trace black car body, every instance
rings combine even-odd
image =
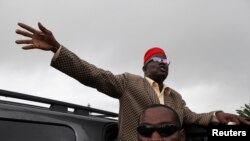
[[[116,141],[117,137],[118,129],[117,122],[118,114],[110,112],[83,106],[57,101],[19,93],[2,90],[0,90],[0,141],[69,141]],[[206,133],[207,131],[205,127],[197,126],[186,126],[187,141],[207,141]],[[49,105],[47,107],[36,106],[33,104],[27,104],[6,100],[2,100],[1,97],[9,97],[41,103]]]

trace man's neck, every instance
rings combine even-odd
[[[158,83],[160,91],[161,92],[164,86],[163,82],[159,83],[160,82],[155,82]]]
[[[153,80],[160,86],[163,86],[163,81],[165,80],[159,80],[158,78],[158,80],[150,78]]]
[[[163,81],[162,80],[158,80],[148,77],[149,78],[156,82],[158,85],[161,92],[164,86]]]

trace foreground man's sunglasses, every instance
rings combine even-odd
[[[137,127],[137,132],[141,135],[145,137],[151,137],[152,133],[155,131],[157,131],[161,137],[167,137],[172,135],[177,131],[181,129],[177,126],[172,124],[162,123],[164,124],[156,125],[157,126],[146,124],[142,124]]]

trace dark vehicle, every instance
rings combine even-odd
[[[89,107],[86,107],[68,103],[53,100],[19,93],[2,90],[0,90],[0,141],[117,141],[117,137],[118,129],[117,122],[118,114]],[[186,126],[187,136],[187,141],[207,141],[206,132],[207,132],[206,128],[199,126]],[[17,99],[22,100],[27,100],[33,102],[37,102],[49,105],[47,107],[37,106],[33,104],[26,104],[18,102],[14,102],[9,100],[3,100],[3,97],[8,97]]]
[[[111,118],[117,118],[117,114],[109,112],[88,107],[81,106],[52,100],[18,93],[0,90],[0,96],[10,97],[42,103],[49,104],[49,108],[36,106],[27,104],[22,104],[14,102],[0,100],[0,141],[115,141],[116,139],[118,129],[117,124],[117,120]],[[73,109],[73,113],[68,110],[69,108]]]

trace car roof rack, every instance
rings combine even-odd
[[[79,105],[69,103],[55,100],[39,97],[25,94],[16,92],[9,91],[3,90],[0,89],[0,96],[2,96],[14,98],[23,100],[27,100],[29,101],[42,103],[51,105],[50,106],[49,109],[55,111],[64,112],[68,112],[68,108],[73,108],[74,110],[73,114],[88,116],[98,114],[95,116],[102,117],[108,117],[117,118],[119,114],[111,112],[93,108]]]

